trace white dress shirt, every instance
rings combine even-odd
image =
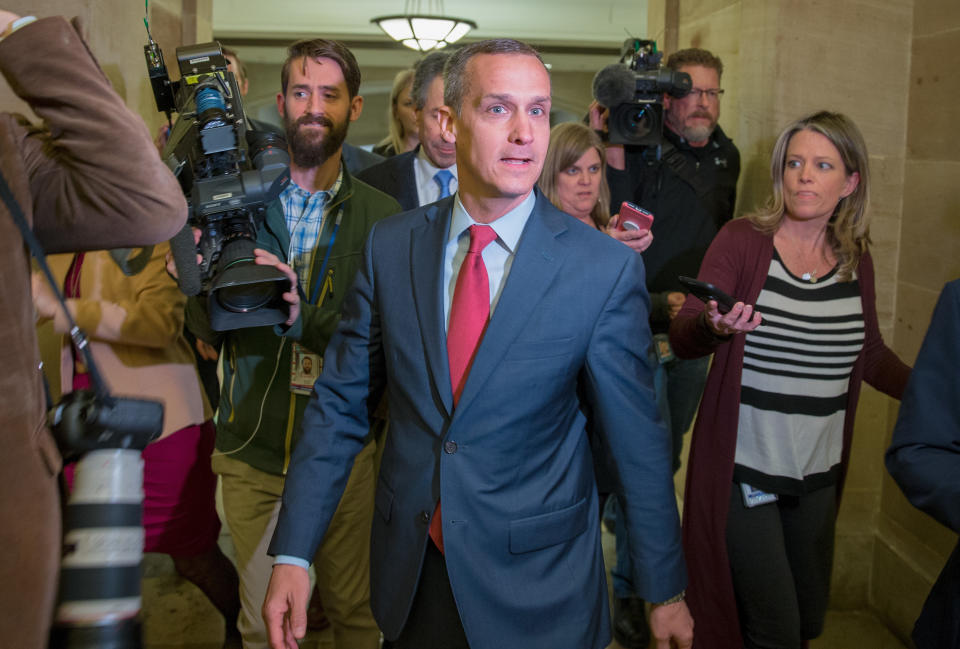
[[[414,169],[418,200],[420,206],[435,202],[440,199],[440,187],[434,177],[440,169],[432,163],[421,146],[414,160]],[[453,174],[449,187],[451,195],[456,193],[458,185],[457,167],[455,163],[447,169]]]
[[[488,275],[490,291],[490,314],[492,315],[507,279],[522,232],[535,205],[536,199],[535,193],[531,191],[529,195],[515,208],[488,225],[497,232],[497,238],[483,250],[482,256]],[[458,273],[469,248],[470,238],[468,228],[475,224],[483,226],[475,221],[464,208],[457,193],[455,200],[446,244],[444,252],[443,285],[446,289],[444,293],[444,318],[445,326],[449,327],[449,315]]]

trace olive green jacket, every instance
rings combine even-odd
[[[300,424],[309,396],[293,394],[290,389],[291,349],[295,341],[314,352],[322,354],[340,319],[342,302],[358,270],[363,246],[372,224],[401,210],[393,198],[353,178],[344,170],[342,184],[328,212],[334,216],[343,204],[344,213],[333,244],[324,278],[319,277],[333,228],[332,223],[325,224],[312,259],[310,286],[300,287],[301,303],[300,315],[290,327],[257,327],[220,332],[210,329],[206,306],[206,296],[191,297],[187,304],[187,325],[196,336],[219,348],[222,343],[223,373],[217,426],[216,449],[259,470],[277,475],[286,474],[291,452],[300,434]],[[291,240],[280,201],[276,200],[268,208],[264,224],[258,232],[257,246],[286,259]],[[316,305],[307,303],[316,282],[322,282]]]

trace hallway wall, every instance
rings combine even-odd
[[[960,42],[960,5],[954,0],[917,0],[913,3],[912,42],[910,53],[909,96],[899,267],[896,280],[896,317],[894,323],[894,350],[911,363],[916,357],[938,296],[945,282],[960,277],[960,154],[951,140],[960,117],[960,79],[954,67]],[[952,549],[958,536],[912,507],[888,474],[884,472],[870,595],[871,604],[897,631],[909,632],[926,595]],[[888,441],[897,408],[891,405],[890,429],[884,439]]]
[[[143,45],[148,41],[144,24],[144,3],[124,0],[9,0],[3,5],[10,11],[23,15],[49,16],[54,15],[79,16],[83,22],[87,43],[116,90],[132,109],[142,115],[153,133],[164,118],[157,112],[143,57]],[[201,42],[211,39],[212,0],[151,0],[149,21],[154,38],[162,47],[171,75],[176,76],[176,59],[174,50],[179,44]],[[32,116],[26,105],[16,98],[5,83],[0,85],[0,110],[21,112]],[[42,46],[38,46],[38,56],[43,54]]]

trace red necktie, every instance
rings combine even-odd
[[[489,280],[481,252],[498,236],[490,226],[471,225],[470,230],[470,243],[468,252],[460,268],[451,305],[447,341],[450,375],[454,406],[458,402],[468,375],[473,358],[489,319],[490,301]],[[430,525],[429,535],[436,545],[443,552],[442,527],[439,500]]]

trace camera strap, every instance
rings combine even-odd
[[[93,390],[97,397],[105,399],[110,397],[109,392],[95,363],[89,347],[87,337],[74,321],[65,302],[64,298],[48,265],[44,251],[29,225],[4,176],[0,172],[0,196],[7,207],[24,240],[44,274],[62,308],[68,323],[70,336],[75,346],[83,356],[90,377]]]

